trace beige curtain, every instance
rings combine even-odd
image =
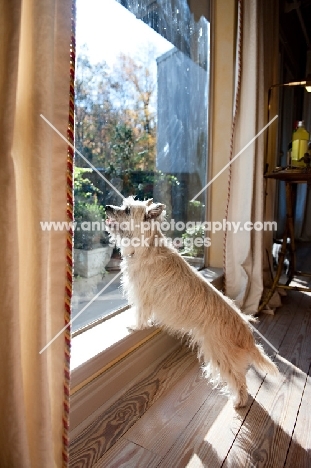
[[[264,236],[262,231],[244,229],[244,222],[264,222],[264,173],[266,132],[244,151],[238,159],[231,165],[230,196],[228,210],[228,221],[240,223],[243,229],[236,234],[231,230],[227,230],[225,263],[226,277],[226,294],[236,300],[237,304],[247,313],[255,313],[258,308],[263,289],[264,247]],[[233,148],[233,157],[267,124],[267,102],[268,90],[273,82],[277,64],[278,42],[278,2],[270,2],[266,0],[243,0],[241,4],[242,26],[242,36],[240,96],[237,108],[236,123],[234,131]],[[277,126],[276,121],[269,130],[270,137]]]
[[[67,145],[40,117],[41,113],[53,123],[62,134],[67,134],[69,106],[69,55],[71,32],[71,0],[0,0],[0,152],[1,156],[0,177],[0,302],[1,312],[0,345],[1,380],[0,389],[0,466],[4,468],[63,467],[62,451],[64,388],[64,333],[43,354],[38,353],[64,326],[66,263],[66,232],[42,232],[39,222],[49,220],[66,221],[66,187]]]

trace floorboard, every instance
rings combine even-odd
[[[168,388],[181,378],[181,376],[187,373],[188,367],[192,365],[194,360],[194,355],[186,348],[182,346],[175,351],[163,362],[158,365],[155,370],[139,383],[131,388],[102,415],[98,418],[71,442],[70,447],[70,467],[75,468],[88,468],[93,466],[127,431],[155,402],[159,398],[163,395]]]
[[[221,466],[227,455],[243,423],[249,408],[242,409],[237,412],[233,409],[231,401],[228,401],[224,406],[223,402],[218,404],[221,408],[220,414],[215,416],[214,412],[210,412],[210,407],[217,408],[217,395],[216,402],[207,400],[204,406],[200,409],[201,415],[197,415],[192,422],[192,426],[198,425],[198,429],[195,433],[194,437],[193,427],[186,428],[182,438],[175,445],[167,456],[163,461],[163,466],[170,466],[178,456],[182,449],[179,443],[183,446],[183,439],[187,440],[188,452],[191,444],[193,445],[191,456],[187,462],[193,463],[193,460],[199,460],[207,466],[216,467]],[[287,307],[282,315],[276,316],[265,315],[257,327],[271,343],[278,349],[290,329],[291,324],[293,320],[293,311],[291,307]],[[247,380],[250,394],[249,405],[255,397],[263,382],[263,376],[259,374],[254,370],[250,369],[247,376]],[[203,413],[209,424],[202,425],[201,417]],[[269,354],[272,354],[272,350],[263,342],[264,347]],[[295,298],[295,307],[301,302],[301,298]],[[265,386],[269,383],[265,381]],[[183,460],[183,464],[187,460]]]
[[[160,459],[156,454],[150,452],[142,447],[135,444],[124,439],[120,439],[112,448],[110,451],[101,458],[98,461],[92,468],[133,468],[142,467],[146,468],[148,467],[155,466],[159,463]]]
[[[248,467],[283,468],[291,438],[305,383],[306,377],[305,371],[308,366],[306,357],[309,338],[311,330],[311,316],[307,311],[297,313],[299,318],[291,328],[280,347],[280,356],[277,360],[280,372],[280,376],[272,381],[270,385],[262,385],[258,393],[226,459],[227,466],[233,466],[238,461],[239,466]]]
[[[291,442],[288,451],[284,468],[307,468],[311,467],[311,420],[310,413],[311,391],[311,384],[310,369],[309,374],[306,380],[306,385],[299,410]]]
[[[280,370],[279,377],[266,376],[250,368],[247,375],[249,398],[247,408],[235,410],[230,399],[202,377],[200,366],[193,351],[183,349],[168,358],[168,362],[157,369],[154,374],[126,393],[121,401],[74,442],[75,451],[72,456],[70,466],[76,468],[186,468],[238,468],[242,467],[271,468],[311,468],[311,416],[310,412],[311,390],[310,364],[311,360],[311,294],[290,291],[283,299],[283,305],[274,316],[262,314],[255,326],[279,352],[274,358]],[[275,354],[269,345],[259,338],[270,357]],[[154,386],[154,382],[163,384]]]
[[[194,356],[194,360],[192,368],[183,376],[181,380],[170,389],[150,409],[126,434],[126,439],[138,444],[155,453],[164,456],[183,430],[188,424],[208,396],[213,390],[204,377],[196,356]]]

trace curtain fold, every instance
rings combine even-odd
[[[263,178],[265,158],[265,134],[258,137],[234,162],[231,167],[231,174],[229,182],[229,196],[227,221],[240,223],[240,229],[237,235],[231,230],[226,231],[225,256],[226,294],[235,300],[245,313],[256,313],[263,292],[264,246],[264,232],[259,230],[260,224],[255,224],[255,228],[249,230],[245,223],[264,223],[264,182]],[[267,100],[268,90],[273,82],[273,74],[277,65],[277,54],[278,34],[276,26],[278,6],[276,1],[272,4],[267,1],[252,0],[246,1],[241,0],[242,26],[242,40],[240,82],[240,93],[233,135],[233,157],[259,133],[267,123]],[[268,73],[266,67],[269,62],[273,64]],[[271,136],[273,130],[269,129]]]
[[[66,466],[63,456],[63,424],[65,346],[64,333],[47,348],[41,355],[40,350],[64,327],[66,270],[66,245],[68,232],[64,231],[42,231],[40,221],[67,221],[67,144],[47,124],[39,115],[43,114],[65,137],[67,135],[69,108],[71,20],[71,1],[48,0],[41,2],[26,0],[1,0],[0,5],[0,89],[1,159],[0,182],[1,203],[0,210],[1,225],[0,234],[0,300],[1,306],[0,351],[1,373],[0,399],[1,417],[0,442],[0,466],[9,468]]]

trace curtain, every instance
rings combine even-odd
[[[245,313],[256,313],[263,292],[264,248],[266,242],[263,231],[257,230],[261,226],[256,223],[256,229],[248,230],[248,223],[264,222],[265,203],[264,192],[264,173],[267,132],[257,138],[233,163],[230,170],[227,215],[227,221],[239,223],[241,227],[237,235],[233,230],[227,229],[225,240],[225,271],[226,291],[227,295],[235,300]],[[236,96],[237,96],[235,109],[231,157],[235,155],[257,135],[267,123],[267,102],[268,90],[277,74],[278,34],[277,26],[278,22],[278,2],[272,2],[255,0],[241,1],[239,3],[241,16],[238,31],[241,37],[240,61],[237,53],[237,65]],[[277,125],[276,121],[269,129],[269,154],[273,154],[272,147],[276,139],[272,137]],[[268,218],[272,217],[272,207],[266,206],[266,213]],[[277,113],[270,112],[271,119]]]
[[[41,231],[40,221],[68,221],[70,187],[68,146],[39,115],[43,114],[66,138],[68,127],[70,78],[71,0],[0,0],[0,152],[1,156],[0,179],[0,259],[0,296],[1,312],[0,345],[1,378],[0,393],[0,467],[5,468],[38,468],[67,466],[67,400],[68,376],[68,330],[60,335],[43,353],[38,353],[64,326],[64,317],[68,320],[71,271],[67,266],[67,255],[70,259],[70,237],[66,231]]]

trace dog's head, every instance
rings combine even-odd
[[[124,199],[121,206],[108,205],[105,207],[106,211],[106,225],[111,237],[115,239],[116,243],[122,247],[122,239],[138,239],[143,236],[147,238],[151,237],[155,231],[160,232],[160,227],[159,226],[165,215],[165,205],[160,203],[154,203],[153,199],[145,200],[146,201],[135,200],[134,197],[129,197]]]

